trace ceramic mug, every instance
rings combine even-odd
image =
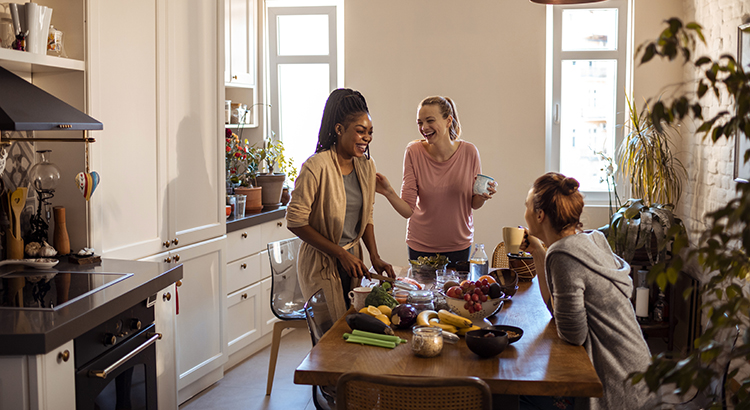
[[[518,227],[503,227],[503,237],[506,249],[509,253],[514,254],[518,254],[520,251],[520,246],[524,239],[524,228]]]
[[[489,193],[489,183],[495,180],[493,178],[482,174],[477,174],[473,187],[473,194],[480,195]]]
[[[373,288],[370,287],[357,287],[349,292],[349,297],[354,308],[358,311],[365,307],[365,300]]]

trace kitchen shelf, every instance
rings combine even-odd
[[[236,129],[253,128],[257,128],[259,124],[225,124],[225,128]]]
[[[85,71],[85,61],[38,54],[9,49],[0,48],[0,66],[15,72],[44,73],[49,73],[69,71]]]

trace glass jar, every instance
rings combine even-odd
[[[37,162],[29,171],[29,181],[34,189],[38,192],[42,192],[47,193],[54,192],[60,179],[60,169],[54,164],[49,161],[51,150],[38,150],[39,158]]]
[[[413,336],[411,344],[412,350],[416,356],[423,357],[433,357],[438,355],[441,353],[443,345],[442,329],[435,327],[417,327],[413,329]]]
[[[407,299],[407,303],[410,304],[419,312],[426,310],[435,310],[434,300],[434,296],[432,291],[426,290],[415,290],[409,292]]]

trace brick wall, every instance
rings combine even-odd
[[[681,146],[679,150],[681,158],[688,171],[688,179],[678,211],[684,221],[693,241],[697,241],[699,235],[705,227],[704,216],[706,212],[716,209],[735,196],[733,177],[733,169],[734,141],[723,140],[713,143],[710,138],[704,139],[690,131],[691,124],[685,124]],[[745,22],[750,21],[750,0],[684,0],[685,22],[695,21],[703,26],[706,45],[700,44],[695,52],[697,56],[707,55],[715,59],[726,53],[737,54],[737,27]],[[727,98],[718,103],[714,97],[704,98],[704,115],[709,118],[728,107]],[[686,90],[691,91],[695,89],[694,85],[695,71],[685,69]]]

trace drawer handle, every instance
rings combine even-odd
[[[174,257],[174,262],[178,262],[180,259],[179,253],[178,255],[177,253]]]
[[[63,361],[64,362],[68,362],[68,361],[70,358],[70,354],[69,350],[65,350],[65,351],[59,353],[58,355],[58,359]]]
[[[163,245],[164,247],[169,248],[171,244],[172,243],[168,240],[164,242]]]
[[[244,232],[241,234],[242,238],[247,238],[248,236],[247,232]]]
[[[282,227],[283,225],[283,223],[281,222],[277,222],[277,227]]]
[[[169,263],[173,262],[172,261],[172,258],[170,257],[168,257],[164,259],[164,262]]]
[[[247,265],[246,263],[242,263],[241,266],[242,269],[247,269]]]
[[[172,244],[176,246],[177,244],[178,246],[179,241],[179,240],[180,239],[176,238],[172,240]]]
[[[241,299],[246,299],[248,298],[248,294],[246,293],[245,293],[241,295]]]
[[[165,292],[163,295],[163,299],[166,303],[167,302],[171,300],[171,293],[169,292]]]
[[[146,335],[150,338],[145,342],[129,353],[125,356],[121,358],[111,365],[103,370],[100,371],[94,370],[89,371],[88,376],[92,378],[99,378],[106,379],[107,376],[126,362],[147,348],[152,344],[156,342],[156,340],[161,339],[162,335],[159,333],[149,333]]]

